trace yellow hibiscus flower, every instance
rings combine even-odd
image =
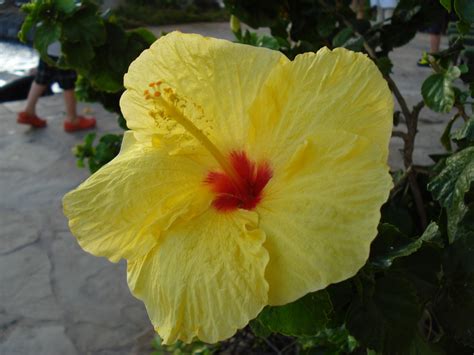
[[[380,216],[379,209],[388,196],[391,183],[386,162],[392,121],[393,101],[387,85],[376,67],[365,55],[342,49],[322,49],[317,52],[299,55],[292,62],[279,52],[198,36],[174,32],[161,38],[132,63],[124,79],[126,90],[121,99],[121,108],[131,130],[126,133],[120,154],[64,198],[64,210],[71,230],[84,250],[98,256],[104,256],[115,262],[122,258],[128,261],[127,279],[132,293],[144,302],[152,322],[165,343],[190,342],[196,337],[209,344],[229,337],[259,314],[265,305],[282,305],[354,275],[366,262]]]

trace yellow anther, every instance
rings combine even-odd
[[[155,91],[153,99],[158,104],[155,111],[164,121],[172,120],[183,127],[186,131],[199,141],[209,152],[214,157],[221,167],[228,175],[234,179],[237,179],[237,174],[232,166],[227,159],[212,142],[207,136],[210,135],[209,132],[204,132],[197,127],[182,111],[183,105],[179,104],[182,102],[186,102],[186,100],[179,97],[170,87],[162,89],[166,95],[161,95],[161,92]]]
[[[148,86],[152,88],[156,85],[154,84],[156,83],[152,82],[151,83],[150,82]]]

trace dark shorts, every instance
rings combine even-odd
[[[71,70],[64,70],[51,66],[45,62],[40,58],[37,72],[35,78],[35,83],[42,85],[49,85],[53,82],[58,82],[59,86],[64,90],[74,89],[77,76],[75,71]]]

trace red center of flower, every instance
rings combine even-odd
[[[233,177],[225,173],[212,171],[208,173],[205,182],[217,196],[213,200],[212,204],[217,210],[225,212],[235,210],[240,208],[250,210],[254,209],[262,199],[262,191],[272,176],[272,171],[268,163],[264,162],[257,164],[249,159],[244,152],[237,152],[235,151],[230,153],[229,157],[230,163],[235,173]]]

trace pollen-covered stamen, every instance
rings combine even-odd
[[[187,118],[183,111],[187,104],[186,100],[182,98],[170,87],[164,87],[162,80],[148,84],[150,89],[144,90],[144,96],[146,100],[152,100],[155,104],[155,110],[149,113],[155,119],[159,118],[163,120],[172,120],[181,125],[184,129],[198,140],[210,153],[216,160],[224,171],[235,183],[239,183],[236,172],[231,164],[203,132],[191,120]]]
[[[144,99],[154,101],[155,109],[149,113],[154,119],[171,120],[177,123],[193,136],[208,150],[222,168],[222,172],[215,171],[208,173],[205,182],[216,195],[212,205],[219,211],[231,211],[240,208],[250,210],[255,208],[262,198],[262,192],[272,175],[269,164],[265,162],[257,164],[249,159],[244,152],[234,151],[230,153],[228,157],[224,156],[203,132],[185,115],[184,110],[188,104],[186,100],[177,95],[175,91],[170,87],[162,85],[161,81],[149,83],[149,89],[144,90]]]
[[[216,196],[212,204],[217,210],[225,212],[235,210],[239,208],[250,210],[254,209],[263,198],[263,190],[272,176],[272,171],[268,163],[264,162],[257,164],[250,160],[244,152],[237,152],[235,151],[230,153],[229,158],[231,164],[237,176],[237,181],[233,181],[233,179],[224,173],[220,172],[210,172],[205,181],[209,185]]]

